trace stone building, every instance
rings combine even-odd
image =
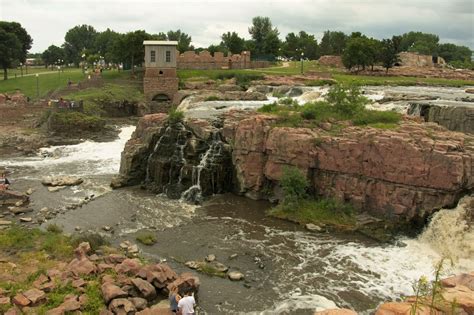
[[[145,58],[144,62],[145,66],[145,71],[143,80],[145,97],[147,101],[154,101],[159,103],[172,104],[173,101],[178,91],[179,80],[177,76],[177,59],[178,53],[176,48],[178,43],[177,41],[144,41],[145,51]]]
[[[421,67],[427,67],[442,66],[446,64],[445,60],[441,57],[428,55],[424,55],[412,52],[400,52],[399,55],[399,61],[397,65],[398,66]]]

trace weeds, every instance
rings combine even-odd
[[[147,234],[143,234],[136,237],[136,240],[145,245],[150,246],[156,243],[157,241],[156,237],[153,234],[149,233],[145,233]]]

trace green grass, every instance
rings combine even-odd
[[[85,75],[83,74],[82,69],[76,68],[66,68],[59,75],[57,71],[43,71],[38,77],[38,87],[39,97],[42,98],[52,91],[63,89],[67,87],[68,80],[70,80],[74,83],[87,79]],[[14,78],[14,77],[7,80],[0,80],[0,93],[12,93],[19,90],[32,99],[37,99],[37,81],[36,76],[32,75],[33,76],[26,76]],[[127,79],[131,76],[129,71],[123,71],[119,72],[117,71],[107,70],[102,73],[103,79],[107,82],[111,82],[116,80]]]
[[[354,229],[356,222],[354,209],[348,204],[341,203],[330,199],[326,199],[314,200],[306,199],[294,204],[290,210],[287,206],[280,205],[270,210],[268,214],[275,217],[289,220],[303,224],[312,223],[318,225],[329,225],[344,229]]]
[[[131,103],[136,102],[140,102],[144,100],[144,95],[139,87],[134,84],[128,84],[106,83],[103,87],[97,88],[90,88],[66,94],[65,98],[73,100],[83,100],[84,104],[84,113],[87,115],[94,115],[99,116],[104,114],[104,107],[113,102],[124,102],[126,101]],[[119,78],[122,73],[114,72],[112,76],[115,80]],[[118,74],[119,76],[113,77]]]
[[[459,80],[435,78],[375,76],[357,75],[344,72],[344,70],[332,67],[324,66],[319,65],[317,61],[304,61],[304,73],[313,72],[331,73],[333,80],[324,79],[320,80],[309,80],[305,83],[310,86],[331,85],[336,82],[339,83],[362,85],[402,85],[406,86],[423,85],[446,86],[460,87],[468,85],[474,85],[474,80]],[[178,76],[183,80],[191,80],[196,79],[200,80],[211,79],[216,80],[221,75],[225,75],[231,73],[236,74],[283,75],[297,75],[301,74],[301,64],[299,61],[289,62],[289,67],[282,67],[279,65],[273,67],[258,69],[215,70],[178,70]]]
[[[55,231],[54,232],[48,231],[43,231],[36,229],[27,230],[21,227],[15,226],[8,229],[0,231],[0,250],[5,251],[12,251],[16,252],[29,251],[42,251],[51,256],[59,258],[67,258],[71,256],[73,248],[71,244],[71,239]]]
[[[392,129],[397,127],[398,123],[401,119],[401,114],[390,111],[379,111],[363,109],[351,116],[342,114],[332,105],[324,101],[310,103],[300,106],[287,102],[286,99],[280,99],[279,102],[263,106],[257,111],[276,115],[278,118],[274,125],[278,127],[304,127],[313,128],[318,127],[319,123],[330,121],[334,127],[338,126],[336,122],[347,121],[352,121],[353,124],[359,126],[368,126],[383,129]]]
[[[221,99],[219,97],[215,95],[212,95],[206,98],[205,99],[204,101],[217,101]]]
[[[80,112],[62,111],[52,112],[49,119],[49,126],[51,130],[59,132],[67,132],[72,130],[79,131],[97,131],[101,129],[105,126],[106,121],[98,116],[94,115],[88,115]]]
[[[138,235],[136,238],[136,240],[145,245],[150,246],[156,243],[157,241],[156,236],[150,233],[143,233],[145,234]]]

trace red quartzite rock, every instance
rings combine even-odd
[[[322,196],[346,201],[379,217],[410,220],[428,215],[434,210],[455,204],[461,194],[474,188],[474,136],[450,131],[433,123],[420,123],[408,118],[401,121],[398,127],[390,130],[365,127],[347,126],[335,135],[321,128],[299,128],[275,127],[275,116],[231,111],[224,115],[222,134],[224,140],[232,146],[232,159],[235,172],[236,190],[240,193],[254,199],[267,198],[268,183],[277,186],[285,166],[296,166],[307,176],[312,189]],[[166,126],[166,114],[144,116],[140,121],[137,130],[128,142],[122,155],[120,175],[122,185],[140,184],[146,176],[147,159],[152,149],[152,138]],[[209,123],[191,119],[189,128],[195,134],[204,137],[209,134]]]
[[[34,288],[24,292],[23,294],[26,298],[32,302],[32,304],[36,304],[40,302],[46,298],[46,295],[44,291]]]
[[[108,309],[115,314],[133,314],[137,311],[133,303],[127,299],[123,298],[119,298],[111,301],[109,305]]]
[[[137,259],[125,259],[123,262],[115,267],[115,271],[120,274],[127,274],[136,275],[142,267],[140,261]]]
[[[337,138],[320,129],[278,127],[270,128],[271,121],[267,116],[257,115],[240,121],[235,129],[233,157],[240,191],[250,197],[259,198],[267,180],[279,181],[284,166],[296,166],[308,176],[315,190],[322,195],[352,202],[357,207],[366,209],[375,214],[388,217],[401,216],[410,219],[418,215],[417,211],[430,211],[455,203],[461,191],[474,188],[474,147],[468,144],[474,140],[472,136],[449,131],[439,126],[423,124],[404,120],[399,128],[392,130],[384,130],[372,128],[348,127]]]
[[[145,299],[149,300],[153,300],[156,296],[156,290],[153,285],[152,285],[148,282],[140,278],[136,278],[131,280],[134,286],[138,289]]]
[[[125,292],[119,287],[109,282],[105,282],[107,283],[102,284],[101,289],[102,295],[107,305],[112,299],[118,298],[122,298],[127,297],[128,294]]]
[[[28,305],[31,304],[31,301],[22,294],[20,293],[18,293],[12,300],[13,304],[17,305],[18,306],[23,307]]]

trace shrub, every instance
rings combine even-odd
[[[136,240],[145,245],[150,246],[156,243],[157,241],[156,237],[153,234],[149,233],[145,233],[147,234],[142,234],[136,237]]]
[[[274,103],[263,105],[260,109],[259,107],[258,112],[262,112],[267,113],[277,112],[279,110],[278,105],[275,101]]]
[[[66,111],[62,112],[53,112],[50,116],[48,122],[48,128],[51,130],[60,132],[73,131],[79,131],[84,130],[97,131],[102,129],[105,125],[105,120],[97,116],[92,116],[79,112],[75,112]]]
[[[265,76],[262,74],[244,73],[240,73],[228,72],[226,73],[221,73],[216,76],[217,79],[223,80],[228,79],[235,78],[236,82],[236,84],[240,86],[244,89],[247,89],[250,84],[253,80],[262,80]]]
[[[169,123],[173,125],[183,121],[184,117],[184,113],[182,111],[178,111],[176,108],[172,108],[168,113],[168,119]]]
[[[378,124],[382,123],[383,124],[394,124],[398,123],[401,119],[401,114],[391,111],[382,111],[368,110],[364,110],[355,114],[354,118],[352,120],[355,125],[361,125]]]
[[[72,241],[73,246],[76,247],[81,243],[84,242],[88,242],[91,247],[92,250],[94,251],[98,250],[101,246],[109,245],[109,243],[104,237],[99,234],[95,233],[89,233],[87,234],[82,234],[74,237]]]
[[[296,206],[299,202],[307,197],[307,193],[306,191],[309,185],[308,181],[304,174],[296,167],[284,167],[282,176],[280,180],[280,184],[282,188],[284,197],[283,204],[286,209],[284,210],[290,210],[291,206]]]
[[[361,91],[359,87],[355,85],[343,86],[345,85],[338,84],[331,87],[326,97],[326,101],[335,107],[336,111],[345,116],[349,118],[354,116],[355,114],[364,110],[365,109],[365,105],[369,103],[369,100],[363,96]]]
[[[212,95],[208,97],[203,101],[217,101],[221,99],[219,97],[215,95]]]
[[[63,230],[59,225],[55,224],[49,224],[46,228],[47,231],[55,234],[58,234],[63,232]]]

